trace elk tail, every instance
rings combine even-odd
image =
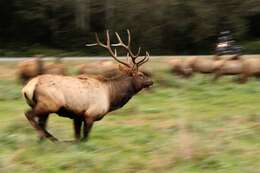
[[[34,78],[27,83],[22,90],[22,94],[28,105],[31,105],[29,106],[34,107],[36,104],[36,102],[34,98],[36,86],[38,82],[38,77],[37,77],[35,78]]]

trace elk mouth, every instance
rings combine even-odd
[[[149,88],[153,85],[153,81],[147,81],[144,85],[145,88]]]

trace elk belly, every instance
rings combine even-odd
[[[108,89],[107,91],[104,87],[103,89],[99,89],[95,90],[91,93],[89,93],[90,97],[92,101],[87,110],[86,109],[86,114],[91,117],[93,117],[94,120],[98,120],[102,119],[105,114],[109,111],[109,98]]]
[[[232,74],[230,75],[234,74],[238,74],[242,72],[243,67],[242,63],[238,62],[231,62],[227,63],[227,64],[223,66],[222,70],[223,70],[225,74]]]
[[[87,115],[87,116],[91,116],[95,119],[97,119],[101,118],[104,114],[108,112],[109,106],[108,91],[105,86],[95,81],[89,80],[88,83],[78,84],[75,88],[73,87],[67,88],[67,92],[63,95],[65,95],[66,108],[74,112],[79,113],[83,113]]]

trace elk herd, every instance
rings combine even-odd
[[[65,67],[60,58],[58,58],[52,63],[46,63],[40,55],[20,63],[18,66],[18,75],[24,86],[22,90],[22,94],[30,109],[24,114],[32,126],[37,132],[40,139],[48,139],[54,142],[59,140],[47,131],[47,125],[48,117],[53,113],[63,117],[71,118],[73,122],[75,141],[86,141],[94,122],[100,120],[110,112],[120,108],[126,104],[132,97],[142,90],[153,85],[153,82],[151,78],[152,74],[141,66],[149,60],[149,54],[146,50],[144,56],[140,56],[141,52],[141,48],[138,49],[137,53],[133,52],[131,46],[131,34],[127,29],[127,42],[125,44],[117,32],[115,34],[117,42],[116,44],[111,43],[109,30],[105,32],[106,39],[105,43],[101,42],[97,32],[95,35],[96,42],[92,44],[88,44],[85,46],[97,46],[106,50],[114,61],[105,60],[79,65],[78,68],[77,76],[69,76]],[[167,62],[170,67],[172,73],[187,78],[191,77],[196,73],[210,73],[214,74],[213,81],[224,75],[238,75],[241,82],[246,82],[249,77],[254,76],[260,76],[260,59],[252,58],[247,59],[238,57],[227,59],[216,57],[210,58],[193,57],[191,58],[174,58]],[[125,61],[117,57],[117,49],[120,49],[127,54]]]
[[[260,58],[249,58],[239,57],[235,56],[230,58],[224,57],[215,56],[211,58],[201,57],[178,58],[177,58],[167,61],[170,67],[172,73],[173,73],[182,77],[187,77],[185,78],[191,77],[196,73],[209,74],[213,74],[213,81],[214,81],[225,75],[234,75],[238,76],[238,79],[240,83],[244,83],[248,81],[249,77],[260,77]]]

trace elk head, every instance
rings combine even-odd
[[[141,50],[140,46],[138,50],[138,51],[135,55],[131,49],[131,35],[129,30],[127,30],[128,38],[128,43],[126,44],[124,43],[117,32],[115,32],[118,42],[117,44],[111,44],[109,32],[107,29],[106,34],[106,44],[102,43],[99,38],[97,33],[95,33],[96,39],[96,43],[92,44],[88,44],[85,46],[99,46],[105,48],[113,58],[115,60],[119,63],[119,69],[122,73],[128,77],[130,77],[137,91],[139,91],[143,89],[143,88],[147,88],[154,84],[153,83],[152,79],[150,78],[140,71],[139,72],[139,67],[145,63],[149,60],[149,54],[146,50],[145,56],[138,60]],[[127,52],[128,62],[121,61],[117,56],[117,52],[116,48],[113,51],[112,47],[121,47],[122,48]]]

